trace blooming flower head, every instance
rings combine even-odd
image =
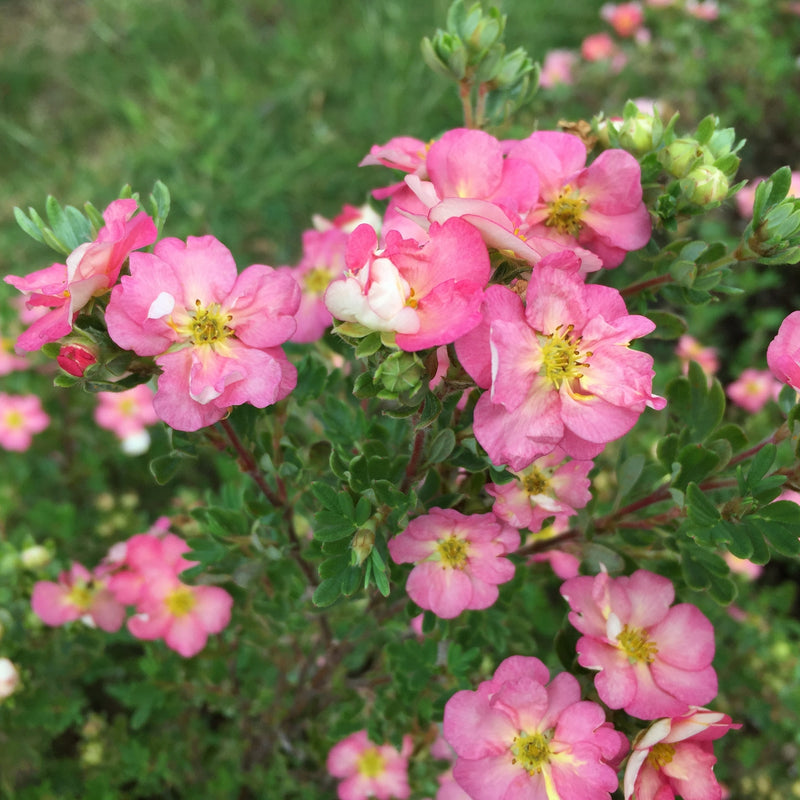
[[[517,473],[557,447],[576,460],[594,459],[607,443],[627,433],[647,406],[662,409],[666,401],[652,394],[652,357],[628,348],[632,340],[655,329],[653,323],[645,317],[628,314],[621,295],[610,287],[584,283],[577,258],[568,252],[547,257],[535,267],[526,290],[527,306],[514,292],[502,286],[492,286],[486,293],[483,322],[455,344],[459,361],[480,387],[490,389],[480,397],[474,412],[474,435],[496,465],[506,464]]]
[[[650,215],[642,200],[641,170],[635,157],[621,149],[604,150],[590,165],[586,166],[586,148],[580,138],[571,134],[554,131],[539,131],[512,145],[508,151],[508,158],[522,160],[532,165],[538,174],[540,187],[540,201],[526,217],[526,234],[551,238],[566,245],[578,245],[598,255],[606,268],[616,267],[622,262],[627,252],[641,249],[650,240],[651,228]]]
[[[136,614],[128,620],[128,629],[135,637],[147,640],[163,638],[167,646],[185,657],[191,657],[204,648],[209,634],[220,633],[230,621],[233,598],[220,587],[204,585],[193,586],[183,583],[177,576],[184,570],[197,564],[184,558],[189,546],[176,535],[168,533],[162,536],[147,533],[137,535],[128,540],[123,564],[126,568],[115,573],[109,580],[109,587],[119,601],[135,607]]]
[[[420,140],[410,137],[401,136],[392,139],[384,145],[372,145],[369,154],[362,159],[358,166],[381,165],[423,177],[427,177],[427,170],[426,163],[429,144]],[[405,187],[404,182],[398,182],[384,188],[374,190],[372,194],[378,200],[389,197]]]
[[[42,431],[49,425],[50,419],[42,407],[41,402],[37,395],[11,395],[0,391],[0,448],[12,451],[23,452],[31,446],[33,435]]]
[[[389,552],[395,563],[412,563],[416,565],[408,577],[406,590],[413,601],[422,608],[433,611],[437,616],[447,619],[454,618],[467,609],[485,609],[492,605],[498,598],[498,584],[508,582],[514,575],[514,565],[504,556],[519,547],[519,533],[514,529],[501,523],[491,514],[465,515],[450,509],[432,508],[430,513],[412,520],[403,532],[389,541]]]
[[[800,311],[795,311],[788,315],[783,321],[776,336],[770,343],[767,349],[767,363],[774,376],[782,383],[787,384],[796,390],[800,392]]]
[[[593,465],[592,461],[570,461],[560,449],[556,448],[553,452],[537,459],[506,484],[489,484],[486,491],[495,498],[493,512],[502,520],[518,528],[527,528],[534,532],[538,531],[546,518],[553,517],[565,520],[587,504],[591,498],[589,490],[590,482],[587,476]]]
[[[334,777],[342,779],[337,788],[338,800],[368,800],[373,797],[379,800],[405,800],[410,794],[408,779],[408,759],[412,751],[412,741],[410,736],[404,736],[401,751],[388,744],[376,745],[369,741],[366,730],[362,730],[352,734],[339,742],[329,751],[327,759],[327,771]]]
[[[262,265],[253,265],[238,273],[231,253],[213,236],[160,240],[152,253],[132,253],[129,272],[114,289],[105,315],[110,336],[119,346],[143,356],[156,356],[155,362],[162,370],[154,403],[158,416],[174,429],[193,431],[223,419],[231,406],[248,403],[262,409],[285,397],[296,385],[296,370],[288,361],[280,345],[292,335],[296,326],[294,315],[300,302],[300,289],[291,276]]]
[[[570,606],[569,621],[583,635],[577,642],[578,664],[596,671],[595,685],[601,700],[612,709],[623,708],[628,714],[642,719],[686,715],[690,706],[703,704],[713,699],[717,692],[717,676],[711,664],[715,650],[713,625],[694,605],[684,603],[670,607],[674,599],[674,588],[669,580],[646,570],[638,570],[629,577],[611,578],[605,571],[593,577],[581,576],[565,581],[560,590]]]
[[[385,249],[377,251],[377,235],[370,225],[362,225],[351,235],[347,253],[348,270],[344,278],[331,282],[325,296],[325,303],[335,318],[346,323],[354,323],[362,331],[394,332],[396,345],[405,351],[415,351],[452,342],[479,323],[483,289],[489,279],[491,269],[488,253],[479,232],[462,220],[452,219],[441,225],[431,225],[429,241],[422,245],[417,241],[404,239],[394,231],[388,232]]]
[[[616,763],[628,748],[627,740],[606,722],[604,712],[598,704],[581,700],[578,681],[567,673],[559,673],[549,682],[549,672],[539,658],[512,656],[501,663],[491,679],[480,684],[476,691],[458,691],[446,704],[444,714],[444,735],[459,756],[452,770],[455,780],[473,800],[606,800],[617,787]]]
[[[16,355],[14,351],[14,339],[0,335],[0,376],[5,375],[17,370],[24,370],[28,368],[29,364],[26,358]]]
[[[722,737],[728,730],[740,728],[741,724],[734,724],[727,715],[696,707],[685,715],[670,719],[659,719],[636,737],[626,768],[623,783],[625,800],[635,795],[636,800],[673,800],[678,795],[685,800],[721,800],[723,795],[712,769],[716,759],[713,753],[713,740]]]
[[[727,386],[726,393],[732,401],[750,413],[758,413],[769,400],[777,400],[782,386],[769,371],[746,368],[737,379]]]
[[[76,315],[93,297],[107,293],[116,282],[123,264],[133,250],[152,244],[157,236],[157,229],[152,219],[144,213],[137,214],[138,203],[131,199],[120,199],[111,203],[103,214],[105,224],[94,241],[82,244],[68,256],[66,264],[55,264],[26,276],[8,276],[4,280],[28,296],[27,306],[51,309],[34,322],[17,340],[17,348],[26,351],[39,350],[43,344],[55,341],[69,333]]]
[[[106,580],[101,571],[91,572],[79,563],[73,563],[69,571],[65,571],[60,574],[57,582],[47,581],[38,581],[34,586],[31,602],[32,609],[46,625],[57,626],[82,618],[109,632],[116,631],[121,627],[125,617],[125,606],[117,600],[109,589]]]
[[[592,62],[610,59],[617,55],[620,51],[611,36],[606,32],[599,32],[588,36],[581,42],[581,55],[587,61]]]

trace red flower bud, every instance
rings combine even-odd
[[[96,355],[84,346],[76,345],[63,345],[56,359],[60,367],[67,373],[76,377],[83,377],[86,368],[97,362]]]

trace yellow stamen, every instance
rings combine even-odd
[[[196,598],[191,588],[187,586],[182,586],[172,591],[165,599],[165,603],[171,615],[177,617],[185,616],[193,610],[196,604]]]
[[[522,486],[529,495],[541,495],[548,487],[549,481],[542,471],[535,467],[530,467],[528,472],[521,478]]]
[[[227,325],[232,319],[231,315],[222,313],[219,304],[213,303],[205,308],[201,308],[201,300],[195,300],[196,310],[190,313],[192,318],[185,328],[185,332],[191,339],[194,345],[214,344],[225,339],[235,332]]]
[[[582,228],[583,224],[581,219],[583,214],[588,207],[587,201],[580,197],[579,193],[573,190],[568,183],[562,189],[555,200],[548,203],[549,213],[544,224],[549,227],[555,227],[558,232],[577,238]]]
[[[646,759],[649,764],[655,769],[659,770],[664,766],[670,763],[673,759],[675,752],[675,748],[673,745],[661,742],[654,745]]]
[[[446,539],[439,541],[437,548],[441,561],[445,566],[457,569],[463,569],[467,563],[467,556],[469,543],[454,536],[451,536]]]
[[[519,736],[514,737],[511,750],[513,756],[512,763],[521,765],[530,775],[541,773],[542,767],[549,763],[551,753],[547,737],[543,734],[538,732],[531,734],[521,732]]]
[[[384,772],[385,766],[385,759],[375,747],[370,747],[364,751],[358,759],[357,766],[358,772],[363,776],[369,778],[375,778],[379,776]]]
[[[333,277],[333,275],[331,271],[322,267],[316,267],[309,271],[304,278],[304,283],[305,287],[310,293],[319,295],[325,291]]]
[[[622,650],[624,650],[630,662],[635,663],[642,661],[649,664],[653,662],[658,651],[657,645],[648,638],[647,632],[639,628],[631,628],[626,624],[616,638]]]
[[[590,356],[591,352],[582,354],[578,346],[581,341],[581,337],[573,338],[572,331],[574,326],[570,324],[563,333],[559,332],[560,325],[552,334],[546,335],[546,340],[542,346],[542,363],[543,375],[552,384],[554,388],[559,389],[564,380],[570,381],[576,379],[582,378],[583,374],[579,369],[589,367],[588,363],[580,361],[581,355]]]

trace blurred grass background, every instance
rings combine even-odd
[[[299,256],[299,235],[314,212],[335,216],[344,201],[360,205],[380,178],[375,170],[355,168],[371,145],[402,134],[426,138],[460,123],[460,106],[452,86],[430,73],[420,57],[419,40],[444,24],[447,0],[290,0],[170,0],[68,0],[5,0],[0,3],[0,147],[4,175],[0,185],[0,272],[24,273],[41,266],[43,251],[19,233],[11,212],[13,205],[42,207],[46,193],[77,206],[90,199],[102,209],[127,181],[144,196],[157,178],[167,183],[174,200],[167,233],[179,236],[212,232],[232,249],[242,265],[256,259],[276,266]],[[510,18],[509,46],[526,45],[534,56],[553,46],[576,45],[582,36],[598,28],[598,3],[591,0],[523,2],[509,0],[501,5]]]

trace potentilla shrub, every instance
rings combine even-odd
[[[372,148],[361,164],[401,173],[376,178],[375,204],[353,207],[305,232],[300,264],[238,268],[231,252],[215,236],[163,237],[170,195],[160,182],[147,199],[127,191],[101,214],[89,203],[83,212],[48,199],[46,216],[16,211],[23,230],[60,252],[65,262],[7,279],[35,315],[17,337],[17,349],[57,364],[56,387],[98,393],[97,424],[116,432],[133,460],[149,449],[154,418],[167,430],[148,468],[159,485],[179,483],[186,461],[218,476],[215,489],[176,488],[173,503],[145,533],[123,514],[90,567],[62,541],[28,563],[31,631],[52,627],[51,647],[87,636],[98,651],[126,652],[141,672],[129,686],[111,662],[95,669],[104,693],[134,714],[129,722],[100,702],[100,721],[82,726],[82,770],[99,768],[120,739],[192,728],[188,708],[237,745],[181,779],[194,792],[202,777],[256,796],[333,796],[344,800],[436,798],[575,800],[590,798],[722,798],[712,741],[747,724],[747,706],[731,702],[735,676],[720,667],[715,627],[748,617],[734,602],[740,565],[795,559],[800,552],[800,507],[786,491],[798,485],[796,454],[800,357],[797,311],[786,317],[760,361],[727,388],[731,400],[761,420],[756,427],[732,407],[686,320],[704,303],[729,303],[747,263],[784,269],[800,260],[800,201],[791,197],[788,166],[758,184],[747,227],[724,242],[693,238],[696,223],[736,195],[740,142],[712,114],[693,131],[629,102],[615,124],[603,118],[507,140],[493,134],[535,91],[537,69],[524,51],[504,48],[505,16],[455,0],[444,30],[422,44],[432,69],[458,82],[465,123],[424,142],[402,133]],[[0,447],[25,451],[48,423],[37,399],[0,394]],[[8,661],[3,692],[23,709],[40,667],[31,657],[22,678]],[[642,6],[632,2],[603,12],[620,36],[640,36]],[[170,786],[167,768],[146,779],[124,767],[117,787]]]

